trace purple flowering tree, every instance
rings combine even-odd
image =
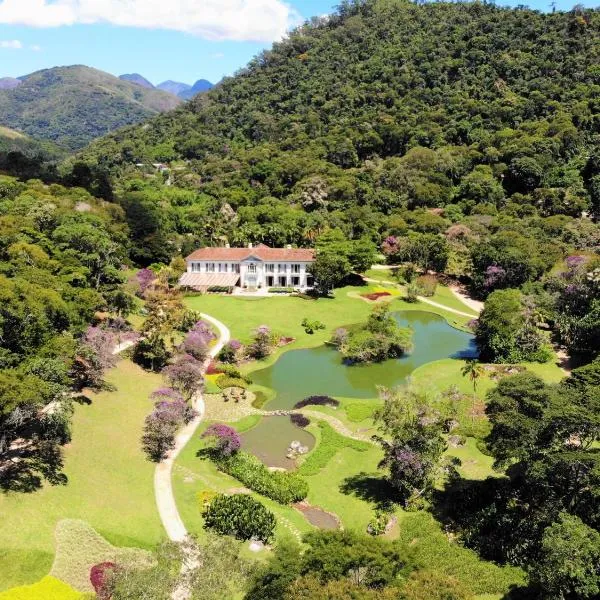
[[[138,283],[139,287],[140,295],[144,296],[147,290],[151,285],[153,281],[155,281],[157,277],[155,273],[151,269],[145,268],[138,271],[136,275],[136,279]]]
[[[81,386],[101,387],[103,383],[103,377],[106,370],[115,366],[117,361],[117,356],[113,354],[116,343],[116,337],[112,331],[96,327],[90,326],[81,338],[76,357],[73,371],[76,378]]]
[[[208,355],[208,342],[206,337],[202,332],[194,330],[190,330],[179,347],[179,350],[191,356],[200,361],[204,361]]]
[[[219,353],[218,358],[221,362],[226,363],[233,363],[237,362],[238,353],[242,347],[240,340],[232,339],[225,345]]]
[[[204,380],[203,365],[190,355],[183,355],[174,363],[164,368],[162,372],[172,388],[181,393],[184,398],[189,401],[195,393],[203,388]]]
[[[381,248],[382,252],[385,256],[389,258],[394,256],[398,253],[399,249],[399,241],[397,237],[393,236],[388,236],[382,244]]]
[[[248,347],[248,354],[251,358],[260,359],[270,355],[273,349],[275,341],[274,336],[269,326],[265,325],[261,325],[255,330],[252,343]]]
[[[492,290],[502,285],[506,277],[506,271],[501,267],[497,265],[491,265],[487,267],[484,276],[484,285],[487,290]]]
[[[212,444],[212,449],[217,453],[219,457],[226,457],[230,456],[239,450],[241,446],[241,438],[237,431],[231,427],[223,424],[213,424],[205,430],[201,437],[209,440]]]

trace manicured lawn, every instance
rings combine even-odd
[[[177,459],[173,473],[173,488],[179,511],[184,522],[189,531],[201,538],[204,534],[203,521],[197,496],[198,492],[208,490],[221,493],[234,493],[242,488],[242,484],[235,479],[217,470],[212,461],[198,457],[196,452],[204,446],[204,442],[200,438],[201,431],[208,425],[204,423]],[[306,520],[301,513],[291,507],[283,506],[265,497],[253,494],[262,503],[275,513],[278,523],[276,537],[292,536],[299,540],[303,533],[310,531],[312,527]],[[232,425],[243,429],[246,424],[245,419]]]
[[[469,437],[464,445],[456,448],[448,448],[446,455],[459,458],[462,464],[458,469],[459,472],[464,478],[481,480],[491,476],[499,476],[499,473],[493,470],[493,458],[480,452],[476,445],[477,441],[474,437]]]
[[[161,384],[161,378],[157,375],[146,373],[129,361],[122,361],[107,376],[107,381],[117,387],[117,391],[90,394],[91,404],[76,406],[73,424],[73,440],[65,450],[65,471],[69,482],[64,486],[47,486],[34,493],[0,495],[0,589],[38,581],[51,570],[55,549],[54,531],[57,522],[66,518],[81,519],[87,522],[113,545],[150,548],[161,540],[164,534],[155,505],[153,487],[154,465],[146,460],[140,448],[140,439],[144,418],[151,408],[149,393]]]
[[[448,286],[438,285],[435,293],[431,300],[463,312],[473,314],[474,318],[477,316],[477,312],[462,302],[452,291]]]

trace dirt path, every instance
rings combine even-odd
[[[172,487],[172,469],[176,458],[192,437],[204,416],[204,401],[201,391],[192,398],[192,403],[199,415],[176,435],[175,446],[166,459],[157,465],[154,479],[155,497],[160,517],[169,539],[176,542],[183,542],[188,533],[178,511]],[[201,318],[213,324],[219,330],[219,338],[214,347],[210,350],[209,357],[204,364],[204,370],[230,339],[230,331],[223,323],[206,314],[200,314]]]
[[[316,420],[321,420],[325,421],[338,433],[346,437],[359,441],[372,442],[370,435],[352,432],[347,426],[334,416],[319,411],[307,410],[303,408],[293,412],[301,413]]]
[[[462,302],[473,310],[478,314],[482,311],[484,307],[484,303],[480,301],[474,299],[469,296],[465,293],[464,289],[455,285],[453,285],[449,288],[455,296]]]

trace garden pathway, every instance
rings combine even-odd
[[[356,432],[352,432],[342,421],[333,416],[323,412],[311,410],[307,410],[304,408],[290,412],[298,412],[312,418],[325,421],[338,433],[346,437],[359,441],[372,442],[371,436]],[[264,411],[266,415],[269,412]]]
[[[473,319],[475,316],[471,313],[464,312],[442,304],[434,301],[422,296],[417,296],[418,300],[425,303],[430,305],[458,315],[469,317]],[[397,287],[402,287],[397,283],[392,281],[386,280],[381,280],[365,277],[363,277],[364,280],[371,283],[388,284],[393,285]]]
[[[202,393],[198,391],[191,402],[199,415],[181,430],[175,438],[175,446],[166,459],[157,465],[154,478],[155,496],[160,518],[170,540],[183,543],[188,533],[178,511],[172,487],[172,471],[174,463],[178,455],[187,444],[197,429],[204,416],[204,402]],[[219,330],[219,337],[215,346],[210,349],[209,357],[203,365],[205,370],[210,362],[230,339],[230,331],[224,324],[209,315],[201,314],[201,318],[209,322]]]

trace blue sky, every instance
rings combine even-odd
[[[200,78],[216,81],[243,66],[257,53],[266,48],[288,28],[302,18],[329,13],[339,0],[169,0],[0,0],[0,76],[20,76],[44,68],[61,65],[84,64],[115,74],[139,72],[155,84],[167,79],[191,83]],[[549,0],[536,0],[528,3],[533,9],[549,10]],[[557,0],[557,9],[568,10],[574,5],[574,1]],[[587,6],[598,6],[598,0],[583,2]],[[509,1],[504,4],[522,4],[522,0]]]

